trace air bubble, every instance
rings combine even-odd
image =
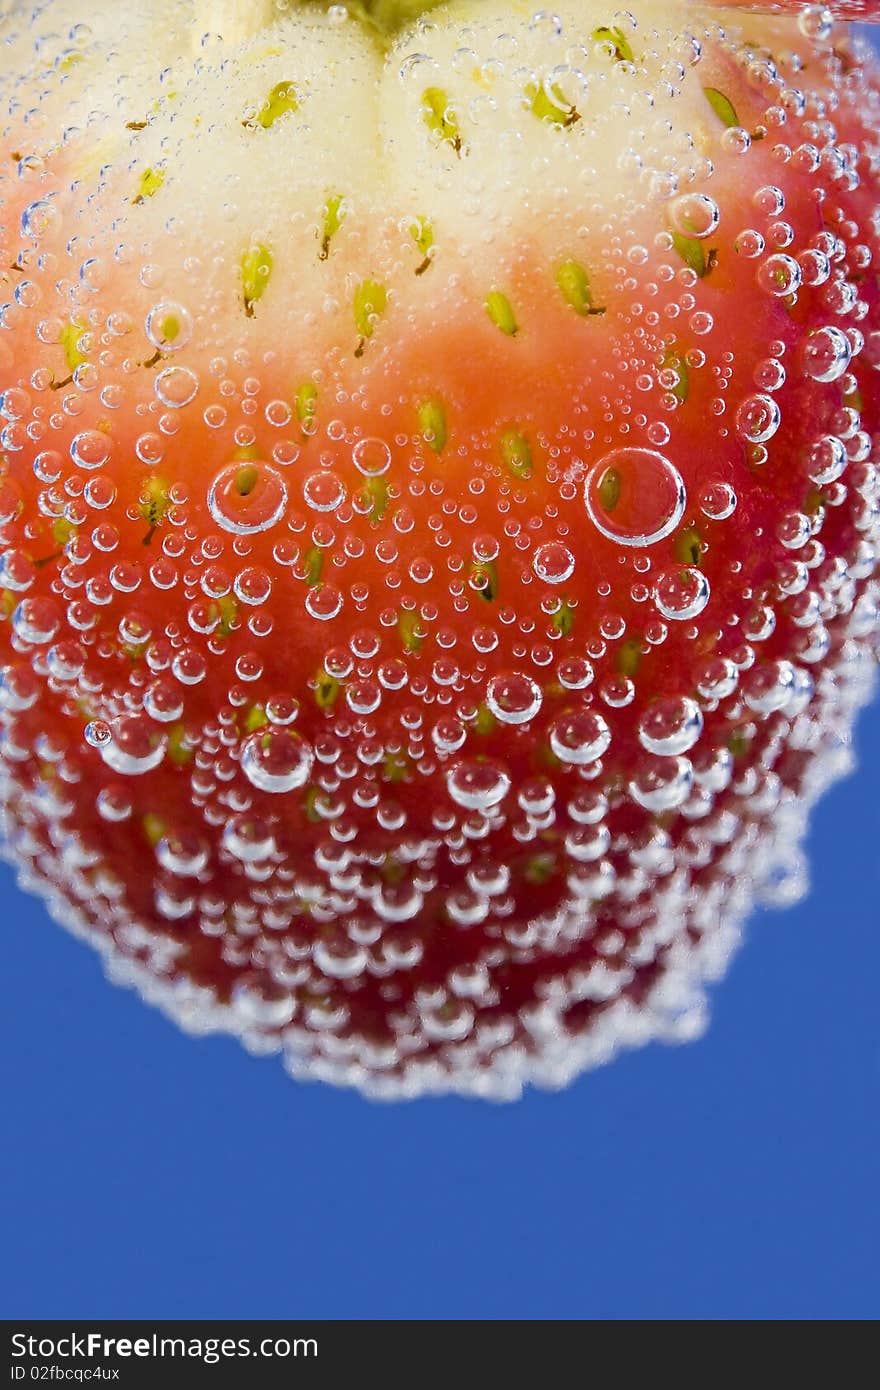
[[[163,353],[177,351],[186,346],[192,336],[192,319],[187,309],[178,303],[171,301],[164,301],[154,306],[147,316],[145,323],[146,335],[155,348]]]
[[[660,755],[677,755],[687,752],[696,744],[702,731],[703,719],[699,706],[689,696],[663,698],[655,701],[645,713],[640,721],[638,733],[640,742],[647,751]]]
[[[381,439],[374,437],[367,437],[357,442],[352,449],[352,460],[359,471],[367,477],[375,477],[384,474],[390,466],[392,454],[389,446]]]
[[[567,547],[559,542],[548,542],[538,547],[533,557],[532,568],[539,579],[547,583],[556,584],[564,582],[570,578],[575,568],[575,557]]]
[[[781,421],[781,411],[776,401],[771,397],[762,393],[757,393],[744,399],[737,410],[736,419],[737,432],[742,439],[750,443],[764,443],[775,434]]]
[[[542,702],[542,693],[538,684],[528,676],[518,673],[494,676],[488,683],[486,695],[486,705],[501,724],[520,725],[528,722],[539,712]]]
[[[272,793],[285,793],[304,785],[308,779],[314,759],[313,751],[308,744],[287,729],[259,731],[244,741],[241,752],[241,767],[251,784],[259,790]]]
[[[654,594],[656,605],[660,613],[668,619],[682,621],[696,617],[706,608],[710,595],[710,586],[707,578],[698,568],[678,566],[669,568],[659,575],[655,585]]]
[[[460,761],[447,773],[447,788],[452,799],[461,807],[468,810],[487,811],[498,805],[508,793],[511,784],[509,775],[500,764],[488,759],[476,761]]]
[[[837,380],[849,367],[852,351],[849,339],[843,331],[833,326],[825,326],[810,334],[803,345],[802,358],[805,373],[814,380],[825,383]]]
[[[199,388],[199,380],[195,373],[187,367],[179,366],[171,366],[160,372],[155,379],[154,390],[158,399],[169,408],[182,408],[194,400]]]
[[[701,238],[710,236],[718,227],[720,220],[720,213],[717,203],[708,195],[701,193],[688,193],[674,200],[670,206],[670,217],[674,230],[688,237]]]
[[[589,516],[600,532],[611,540],[627,546],[643,546],[656,543],[672,533],[683,515],[686,502],[685,486],[679,473],[667,458],[659,452],[638,447],[623,447],[610,452],[592,468],[585,486],[585,499]]]
[[[562,714],[551,726],[549,738],[552,751],[563,763],[584,766],[597,760],[605,753],[611,742],[611,730],[602,716],[589,709]]]
[[[305,602],[305,607],[310,615],[320,621],[327,621],[337,616],[343,607],[343,595],[337,587],[331,584],[319,584],[309,589]]]
[[[82,469],[89,470],[99,468],[107,462],[110,456],[110,444],[106,435],[96,430],[89,430],[76,435],[70,446],[70,454],[74,463]]]
[[[307,505],[318,512],[330,512],[336,510],[346,498],[346,490],[344,484],[336,475],[328,471],[312,473],[303,483],[303,495]]]
[[[707,485],[700,496],[700,508],[709,519],[716,520],[723,520],[729,518],[734,512],[737,502],[737,496],[732,486],[723,482],[715,482]]]
[[[165,749],[165,739],[149,719],[134,715],[118,719],[110,726],[99,720],[88,725],[85,732],[86,741],[98,749],[104,761],[113,771],[125,775],[141,775],[158,767],[163,760]]]
[[[287,504],[287,488],[280,474],[263,462],[236,462],[223,469],[214,480],[208,496],[208,506],[213,519],[226,530],[238,535],[254,534],[268,529],[280,520]]]

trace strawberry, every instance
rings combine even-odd
[[[799,843],[811,801],[845,766],[853,714],[870,694],[875,651],[880,337],[880,79],[866,50],[823,16],[729,18],[672,0],[642,0],[623,16],[591,0],[536,14],[511,1],[364,0],[351,6],[148,3],[133,10],[56,0],[3,11],[1,190],[2,794],[9,854],[58,919],[104,954],[108,970],[196,1033],[230,1029],[254,1052],[283,1051],[291,1071],[393,1096],[446,1089],[509,1097],[527,1081],[556,1086],[625,1045],[695,1035],[703,1024],[702,982],[719,974],[757,895],[786,901],[803,887]]]

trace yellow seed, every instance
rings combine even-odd
[[[728,97],[716,88],[705,86],[703,91],[712,109],[726,127],[734,127],[740,124],[735,108]]]
[[[141,174],[133,201],[136,204],[142,203],[145,199],[153,197],[164,184],[167,172],[161,167],[149,167]]]
[[[552,630],[564,637],[569,636],[573,630],[574,622],[574,610],[572,606],[567,600],[563,600],[552,616],[551,623]]]
[[[558,128],[568,128],[579,120],[580,116],[574,105],[568,101],[558,84],[553,84],[548,88],[545,83],[528,83],[524,92],[531,111],[537,118]]]
[[[717,257],[717,251],[714,247],[707,250],[702,241],[696,238],[687,236],[678,232],[672,232],[673,246],[676,252],[687,265],[701,278],[709,274],[714,267]]]
[[[296,412],[299,422],[307,429],[314,421],[317,409],[318,391],[312,382],[305,382],[298,387],[296,393]]]
[[[506,335],[512,337],[518,333],[518,325],[512,305],[506,295],[499,291],[494,290],[489,293],[486,302],[486,308],[490,319],[497,328]]]
[[[263,296],[268,286],[273,266],[273,256],[271,250],[263,244],[257,242],[244,254],[241,264],[242,289],[246,316],[254,317],[254,306]]]
[[[694,526],[689,526],[676,537],[674,548],[674,554],[679,563],[691,567],[700,565],[705,547],[700,531]]]
[[[610,45],[613,50],[614,61],[633,61],[633,52],[630,44],[623,32],[618,26],[600,26],[593,30],[591,36],[594,42],[606,45]]]
[[[423,259],[415,270],[415,275],[422,275],[429,267],[431,263],[431,251],[434,245],[434,237],[432,225],[426,218],[420,216],[411,223],[409,229],[410,235]]]
[[[342,195],[335,194],[328,197],[323,209],[321,233],[321,248],[318,259],[327,260],[329,253],[331,240],[340,227],[345,216],[346,211]]]
[[[317,673],[315,684],[315,701],[319,709],[324,710],[332,709],[336,703],[342,688],[340,682],[335,678],[329,675],[323,667]]]
[[[598,499],[603,510],[607,513],[613,512],[619,502],[621,490],[621,478],[617,470],[613,468],[606,468],[598,484]]]
[[[142,543],[149,544],[156,529],[164,519],[170,507],[170,485],[167,479],[159,475],[152,475],[144,481],[138,506],[138,513],[149,529]]]
[[[626,638],[617,649],[617,664],[620,674],[628,679],[636,677],[642,659],[642,643],[640,638]]]
[[[462,145],[461,134],[456,114],[450,107],[448,94],[442,89],[437,87],[429,87],[424,92],[422,98],[422,111],[425,124],[430,132],[440,141],[449,145],[456,154],[460,153]]]
[[[362,357],[366,341],[372,337],[376,322],[384,313],[387,307],[388,297],[386,288],[381,284],[372,280],[367,280],[358,285],[355,291],[353,305],[355,325],[359,336],[359,341],[355,356]]]
[[[68,368],[71,373],[75,372],[77,368],[88,360],[87,356],[81,351],[80,343],[86,331],[86,325],[82,320],[72,319],[62,327],[59,337],[59,341],[64,353]]]
[[[404,609],[399,613],[397,621],[397,629],[404,650],[411,652],[419,652],[425,636],[418,614],[410,610]]]
[[[526,437],[518,431],[511,429],[502,434],[500,444],[502,458],[509,472],[517,478],[527,478],[531,476],[533,463],[531,447]]]
[[[387,511],[389,500],[388,485],[384,478],[376,477],[368,480],[365,486],[366,494],[372,500],[368,516],[371,525],[376,526],[380,524]]]
[[[689,392],[689,371],[686,359],[675,346],[670,346],[666,351],[662,360],[662,370],[673,372],[677,379],[675,385],[668,388],[681,404],[687,400]]]
[[[604,307],[594,305],[588,274],[580,263],[573,261],[567,261],[558,266],[555,275],[556,283],[563,297],[569,305],[579,316],[584,317],[604,314]]]
[[[151,847],[155,848],[166,833],[166,823],[154,813],[148,812],[142,817],[142,827],[147,840]]]
[[[289,81],[283,81],[274,85],[254,119],[243,122],[245,126],[252,129],[258,126],[268,130],[281,117],[290,112],[295,112],[299,106],[299,98],[294,84]]]
[[[305,580],[307,587],[315,587],[320,581],[323,569],[324,559],[323,551],[315,545],[307,553],[305,557],[306,569]]]
[[[418,406],[418,418],[425,441],[435,453],[441,454],[447,442],[447,428],[445,411],[442,402],[436,399],[427,399]]]
[[[246,733],[251,734],[264,727],[269,723],[268,719],[264,706],[256,704],[249,709],[244,721],[244,729]]]
[[[187,741],[185,728],[183,724],[175,724],[170,731],[167,746],[168,756],[173,763],[182,767],[193,759],[194,751]]]

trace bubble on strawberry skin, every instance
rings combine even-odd
[[[679,472],[667,457],[657,451],[639,447],[625,446],[608,453],[593,466],[586,480],[585,497],[589,517],[603,535],[624,546],[641,547],[655,544],[672,533],[682,518],[687,500],[684,482]]]
[[[495,676],[488,683],[486,694],[486,703],[491,712],[501,724],[522,725],[534,718],[540,710],[542,702],[542,692],[536,681],[520,673]]]
[[[285,481],[277,471],[261,461],[243,461],[228,465],[215,477],[208,494],[208,508],[215,521],[225,530],[239,536],[251,535],[267,530],[280,520],[287,504],[287,489]]]
[[[243,743],[241,751],[241,766],[249,782],[259,790],[276,794],[286,793],[304,785],[308,779],[314,759],[312,748],[300,738],[286,729],[269,729],[254,733]]]

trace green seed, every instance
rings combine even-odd
[[[498,329],[506,335],[512,337],[518,333],[518,326],[514,311],[508,298],[502,292],[494,290],[489,293],[486,302],[486,308],[491,321]]]
[[[605,470],[599,482],[597,491],[600,504],[605,513],[612,513],[618,504],[621,492],[621,480],[619,472],[612,467]]]
[[[430,252],[434,245],[434,235],[431,223],[425,218],[420,216],[412,222],[409,229],[410,235],[423,259],[415,270],[415,275],[421,275],[429,268],[432,259]]]
[[[714,267],[717,259],[717,252],[713,247],[708,250],[700,240],[674,231],[672,235],[673,247],[682,260],[701,278],[709,274]]]
[[[162,167],[148,167],[141,175],[138,182],[137,191],[132,201],[136,204],[143,203],[146,199],[155,195],[165,182],[166,172]]]
[[[241,263],[242,286],[246,316],[254,317],[254,306],[260,300],[267,289],[273,266],[273,256],[271,250],[261,243],[257,243],[246,252]]]
[[[630,43],[621,29],[616,26],[600,26],[593,30],[591,36],[594,42],[610,46],[613,50],[614,61],[633,61],[633,53]]]
[[[456,115],[450,106],[448,94],[442,89],[437,87],[429,87],[424,92],[422,98],[422,110],[424,122],[432,135],[442,142],[449,144],[456,154],[460,154],[462,146],[461,134]]]
[[[568,101],[558,84],[552,84],[549,88],[543,83],[528,83],[525,89],[525,96],[531,111],[537,118],[558,128],[568,128],[579,120],[580,116],[575,106]]]
[[[527,438],[519,432],[511,429],[507,431],[501,436],[500,445],[502,458],[507,469],[515,478],[529,478],[532,473],[532,452]]]
[[[354,356],[363,356],[366,341],[372,337],[376,322],[386,310],[388,301],[387,291],[383,285],[375,281],[367,280],[358,285],[355,291],[353,305],[355,324],[360,339]]]
[[[712,109],[726,127],[734,127],[740,124],[735,108],[727,96],[717,89],[712,87],[704,87],[703,91]]]
[[[442,402],[436,399],[429,399],[418,405],[418,416],[423,436],[431,449],[438,454],[442,453],[447,441],[447,428],[445,411]]]
[[[307,429],[313,423],[317,409],[318,390],[312,382],[304,382],[297,388],[295,402],[297,418],[301,425]]]
[[[321,233],[321,249],[318,257],[321,261],[328,259],[331,240],[340,227],[345,216],[346,211],[343,196],[339,194],[335,194],[328,197],[323,209]]]
[[[243,122],[246,127],[253,129],[259,126],[267,130],[281,117],[290,112],[295,112],[299,106],[298,95],[292,81],[281,81],[274,86],[254,119]]]
[[[605,308],[594,304],[587,271],[579,262],[567,261],[558,266],[555,275],[556,283],[563,297],[569,305],[579,316],[584,317],[604,314]]]

